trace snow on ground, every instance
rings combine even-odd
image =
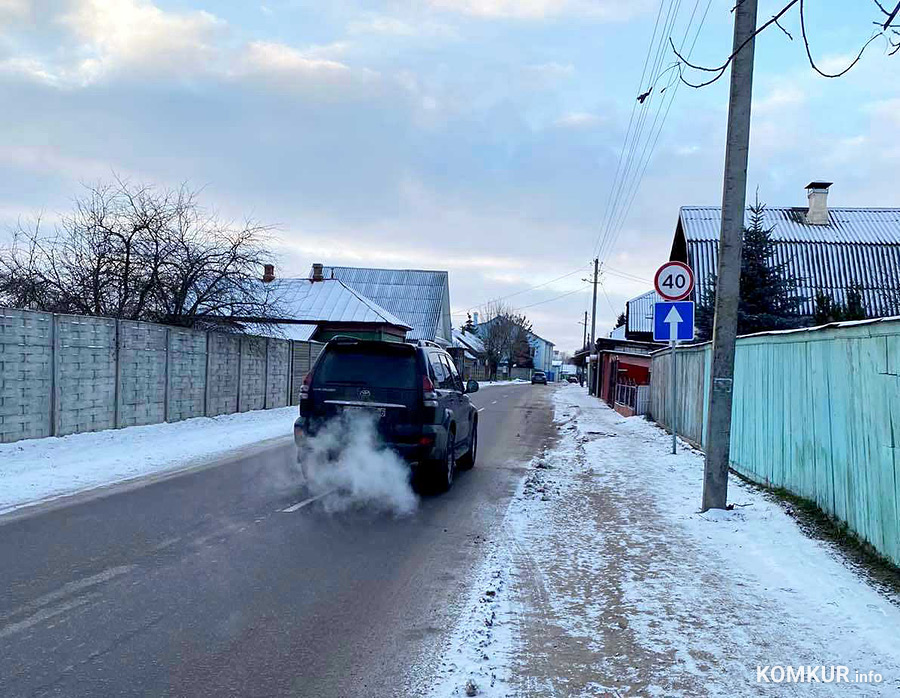
[[[177,422],[22,441],[0,445],[0,514],[26,505],[144,476],[177,469],[215,459],[229,452],[263,440],[291,435],[296,406],[208,418],[198,418]]]
[[[530,382],[522,379],[513,379],[515,380],[495,381],[478,381],[479,388],[484,388],[498,386],[525,385],[530,385]]]
[[[563,385],[553,393],[559,440],[533,462],[507,513],[503,531],[480,576],[444,657],[445,669],[432,696],[465,695],[466,680],[476,681],[480,695],[651,696],[899,696],[900,688],[900,609],[896,601],[873,589],[830,544],[806,537],[781,503],[736,479],[730,481],[729,500],[739,505],[732,511],[699,513],[703,464],[702,455],[686,447],[673,457],[670,436],[642,418],[623,418],[575,385]],[[480,660],[474,651],[484,639],[480,595],[494,569],[502,569],[503,589],[498,595],[505,631],[492,633],[490,659]],[[771,680],[784,677],[780,669],[758,681],[758,667],[795,667],[826,666],[815,673],[820,681],[802,685]],[[825,683],[833,666],[847,666],[850,683]],[[872,671],[882,675],[881,683],[856,683],[856,675]],[[508,679],[491,686],[484,679],[491,674]]]

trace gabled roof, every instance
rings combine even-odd
[[[782,242],[900,245],[900,208],[829,208],[830,225],[811,225],[806,222],[807,207],[767,207],[764,216],[764,226],[774,228],[773,239]],[[685,206],[680,209],[680,222],[687,240],[718,240],[721,220],[721,207],[707,206]]]
[[[275,298],[277,319],[299,321],[311,323],[321,322],[386,324],[409,330],[410,325],[354,289],[336,279],[327,279],[314,282],[308,279],[279,279],[271,282],[270,287]]]
[[[627,301],[626,324],[626,333],[653,333],[653,312],[654,304],[663,300],[654,290],[651,290]]]
[[[484,344],[480,337],[472,333],[465,333],[459,330],[453,329],[453,340],[454,346],[462,347],[476,354],[484,354],[485,350]]]
[[[871,314],[880,315],[896,312],[900,296],[900,208],[829,208],[829,225],[813,225],[806,222],[806,207],[766,208],[763,225],[773,229],[776,262],[785,264],[790,276],[797,280],[803,301],[800,310],[805,316],[814,314],[816,295],[822,291],[838,302],[846,302],[847,292],[853,284],[861,285],[864,304]],[[681,208],[670,258],[687,262],[696,273],[695,297],[698,301],[710,286],[710,276],[716,273],[721,207],[686,206]]]
[[[441,334],[442,314],[449,314],[449,299],[448,272],[431,270],[402,270],[331,266],[324,266],[323,271],[326,280],[332,278],[340,281],[396,316],[412,328],[407,338],[411,340],[423,339],[434,340]]]

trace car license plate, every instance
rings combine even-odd
[[[382,407],[369,407],[363,406],[351,405],[349,406],[344,406],[342,411],[349,413],[365,413],[374,414],[383,419],[386,415],[386,408]]]

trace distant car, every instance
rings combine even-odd
[[[578,383],[578,379],[576,375],[572,374],[571,374],[567,376],[567,381],[570,383]]]
[[[300,417],[295,421],[294,434],[299,459],[307,439],[313,437],[328,423],[343,416],[360,412],[369,414],[377,420],[377,430],[382,440],[411,464],[416,481],[433,489],[445,490],[451,488],[457,468],[466,469],[474,467],[478,442],[478,413],[468,397],[480,387],[473,379],[464,384],[450,355],[437,345],[429,342],[408,343],[336,338],[326,344],[312,369],[304,380],[300,395]]]
[[[542,371],[536,371],[532,374],[531,381],[532,384],[538,384],[538,383],[546,385],[548,381],[546,373]]]

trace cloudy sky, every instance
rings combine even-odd
[[[136,181],[167,186],[186,181],[203,190],[203,203],[227,216],[277,225],[279,275],[304,275],[313,261],[388,267],[449,269],[455,322],[464,322],[466,310],[500,296],[530,316],[537,332],[568,350],[581,343],[580,319],[589,302],[589,287],[581,281],[600,239],[605,270],[598,306],[598,332],[606,333],[626,299],[646,290],[655,267],[666,259],[680,204],[720,204],[727,80],[700,91],[671,86],[673,54],[650,43],[656,25],[701,63],[716,64],[730,51],[732,0],[272,0],[262,3],[218,0],[0,0],[0,228],[42,212],[47,221],[68,208],[83,184],[108,179],[114,172]],[[777,30],[767,32],[758,43],[750,183],[770,205],[802,205],[805,184],[813,179],[833,180],[832,205],[900,206],[895,179],[900,149],[900,57],[888,58],[879,40],[849,75],[837,81],[814,76],[807,64],[796,11],[782,21],[794,40]],[[843,66],[870,35],[878,15],[871,0],[822,0],[807,4],[812,49],[826,70]],[[644,123],[622,191],[612,186],[636,97],[655,83],[655,89],[632,123]],[[784,3],[760,0],[760,18],[769,17]]]

